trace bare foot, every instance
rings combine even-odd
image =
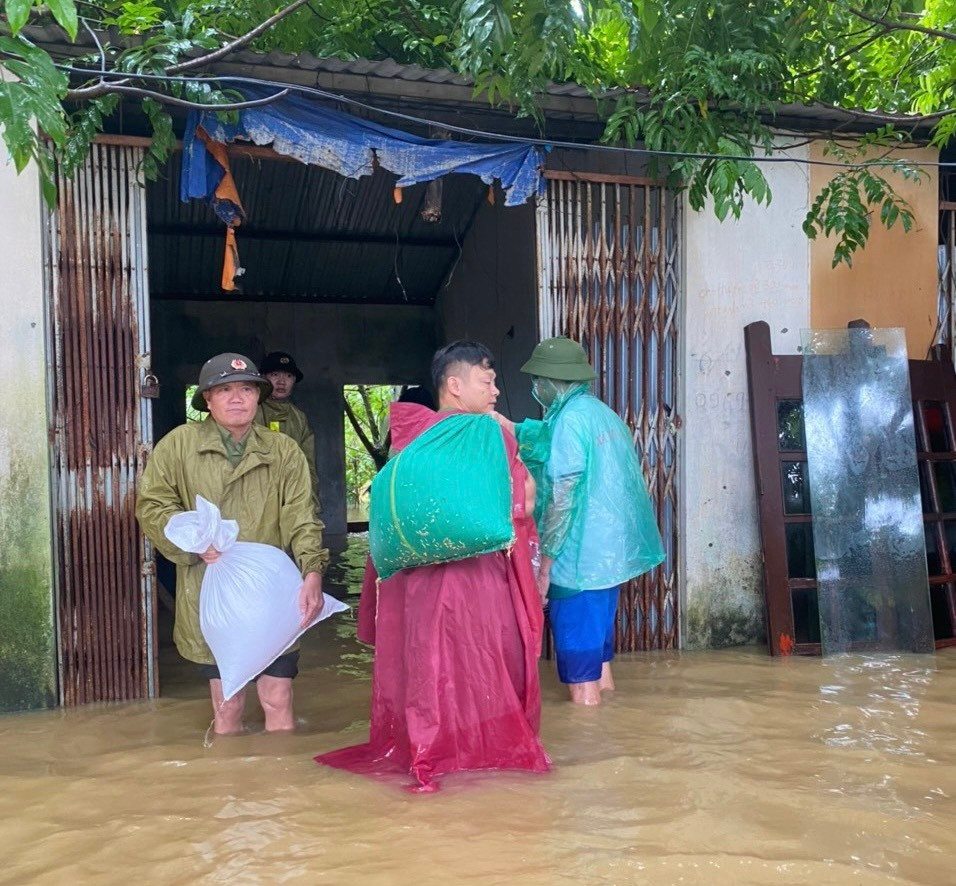
[[[217,737],[234,737],[248,734],[252,731],[241,723],[238,728],[228,728],[221,732],[218,728],[214,729],[213,734]]]
[[[599,683],[599,689],[602,691],[612,691],[616,689],[611,669],[610,662],[604,662],[602,665],[602,671]]]
[[[589,706],[601,705],[601,698],[599,685],[599,681],[591,681],[589,682],[568,684],[571,700],[574,704]]]

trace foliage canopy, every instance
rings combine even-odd
[[[257,0],[0,0],[0,128],[18,170],[33,160],[39,164],[48,200],[52,200],[51,153],[30,127],[35,118],[69,172],[82,159],[92,138],[123,97],[140,100],[156,134],[146,172],[153,175],[173,142],[168,106],[193,103],[241,108],[241,97],[202,77],[216,60],[239,48],[308,51],[317,56],[361,57],[449,67],[471,76],[492,103],[506,102],[545,126],[535,101],[549,81],[576,81],[601,98],[608,144],[642,145],[658,153],[659,170],[688,191],[690,205],[700,210],[710,201],[718,217],[738,216],[747,198],[762,203],[772,197],[757,157],[781,149],[772,125],[780,105],[814,103],[856,110],[867,135],[851,139],[837,130],[817,134],[834,139],[833,155],[848,164],[813,204],[804,230],[838,234],[836,261],[847,261],[865,240],[874,210],[883,224],[912,224],[910,209],[892,189],[892,174],[920,177],[919,169],[889,151],[907,141],[917,127],[937,145],[946,145],[956,129],[956,0],[539,0],[296,0],[283,7]],[[31,41],[28,26],[53,19],[74,39],[81,32],[95,39],[97,49],[81,58],[54,57]],[[61,65],[71,63],[97,74],[68,73]],[[887,114],[915,114],[904,125]]]

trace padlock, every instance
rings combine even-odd
[[[147,399],[158,399],[160,395],[160,384],[156,374],[149,373],[144,377],[141,389],[141,397]]]

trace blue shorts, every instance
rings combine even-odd
[[[619,595],[619,586],[607,589],[587,590],[565,597],[549,600],[548,609],[550,624],[554,639],[559,679],[564,683],[578,683],[596,681],[601,677],[602,664],[613,659],[615,617]]]

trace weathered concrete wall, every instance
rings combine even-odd
[[[18,177],[0,142],[0,266],[4,269],[0,292],[0,376],[5,381],[0,387],[0,712],[50,707],[56,701],[56,682],[49,466],[46,401],[46,370],[42,265],[40,189],[36,170],[31,166]]]
[[[498,409],[516,419],[540,415],[540,410],[531,396],[529,379],[518,371],[537,342],[537,292],[534,208],[531,203],[517,207],[505,207],[503,195],[498,193],[495,205],[483,204],[478,211],[463,246],[462,255],[447,287],[442,290],[436,303],[440,338],[443,343],[462,338],[482,341],[495,353],[500,394]]]
[[[905,329],[910,359],[924,359],[933,340],[938,317],[937,294],[938,283],[937,254],[939,214],[938,181],[935,169],[925,168],[926,177],[919,181],[908,181],[897,175],[884,173],[899,195],[908,202],[914,214],[914,225],[910,232],[904,232],[899,222],[889,231],[879,223],[878,214],[872,221],[869,241],[863,251],[853,257],[853,266],[832,267],[834,238],[819,237],[811,243],[811,321],[814,328],[844,328],[852,319],[863,318],[876,327],[901,327]],[[899,154],[903,159],[913,162],[936,162],[939,158],[938,149],[910,148]],[[811,171],[811,190],[815,195],[833,177],[833,168],[814,166]],[[815,144],[811,147],[811,158],[822,159],[822,148]]]
[[[184,394],[186,387],[196,382],[203,361],[217,353],[236,350],[258,361],[270,350],[284,350],[294,355],[305,376],[293,395],[294,402],[307,413],[316,436],[317,463],[324,520],[329,536],[346,532],[342,387],[347,383],[390,384],[427,383],[429,362],[435,347],[435,317],[432,308],[402,306],[312,305],[236,301],[227,302],[163,301],[152,305],[153,366],[162,383],[161,399],[155,401],[154,418],[158,436],[184,421]]]
[[[833,173],[818,166],[765,166],[774,197],[768,208],[746,206],[741,221],[719,223],[710,212],[695,214],[685,206],[685,291],[684,348],[685,387],[682,496],[683,530],[684,639],[687,646],[717,646],[761,640],[764,633],[759,531],[751,449],[743,326],[760,319],[769,322],[775,353],[798,354],[801,329],[844,327],[849,320],[862,316],[877,326],[905,327],[911,357],[924,357],[937,322],[936,289],[937,183],[933,174],[920,183],[894,182],[915,211],[916,223],[911,234],[884,230],[874,221],[869,245],[854,258],[854,267],[832,269],[833,243],[830,239],[807,240],[800,227],[810,202]],[[816,144],[789,152],[802,159],[821,159],[822,147]],[[935,150],[906,151],[908,160],[936,160]]]
[[[684,644],[689,647],[733,645],[763,639],[761,559],[749,421],[749,404],[743,329],[751,321],[768,320],[776,353],[797,353],[801,330],[809,325],[809,246],[800,227],[808,207],[808,178],[805,166],[775,165],[764,168],[774,195],[769,207],[746,206],[740,220],[720,223],[709,209],[699,214],[684,206],[684,416],[682,436],[682,512]],[[807,158],[806,147],[790,151],[797,158]]]

